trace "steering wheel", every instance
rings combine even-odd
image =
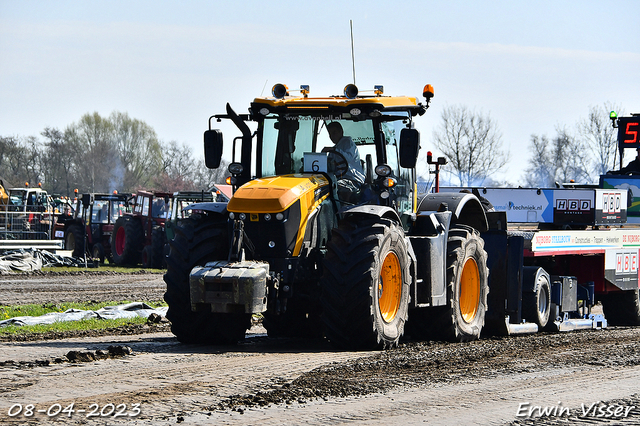
[[[342,178],[346,174],[349,169],[348,161],[343,154],[335,150],[331,150],[333,151],[329,151],[328,157],[330,166],[329,165],[329,169],[333,171],[337,178]]]

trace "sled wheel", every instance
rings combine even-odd
[[[523,285],[522,306],[523,318],[528,321],[534,322],[541,330],[545,328],[549,322],[551,310],[551,301],[550,278],[549,274],[542,268],[536,267],[524,267],[523,272]]]

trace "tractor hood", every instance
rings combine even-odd
[[[323,175],[299,174],[255,179],[245,184],[234,193],[227,206],[227,211],[241,213],[281,213],[290,207],[299,199],[304,206],[312,206],[329,193],[329,182]]]

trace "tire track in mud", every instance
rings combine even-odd
[[[117,301],[128,300],[133,301],[162,300],[166,287],[161,273],[149,273],[142,270],[134,273],[116,273],[104,271],[69,273],[50,273],[6,274],[0,275],[0,305],[40,304],[51,303],[101,301]]]
[[[164,334],[162,338],[140,337],[126,343],[134,350],[134,355],[118,360],[113,359],[87,363],[32,368],[27,371],[0,367],[0,383],[7,383],[5,392],[0,391],[0,423],[12,420],[5,415],[15,400],[49,408],[52,404],[86,406],[93,404],[142,404],[143,412],[136,420],[148,419],[153,425],[156,419],[175,418],[177,412],[202,412],[207,402],[216,401],[238,392],[249,393],[292,380],[309,369],[331,362],[343,361],[359,354],[343,352],[332,353],[326,351],[326,344],[315,342],[309,343],[280,341],[277,349],[274,341],[257,336],[238,346],[216,347],[181,345],[174,338]],[[99,342],[90,343],[77,338],[72,347],[94,349],[114,344],[114,340],[102,338]],[[127,341],[125,336],[118,336],[117,342]],[[13,353],[19,351],[19,344],[14,344]],[[253,341],[269,340],[266,344]],[[30,341],[29,346],[34,347],[35,343]],[[28,376],[28,385],[23,385]]]
[[[520,425],[537,424],[640,424],[640,414],[635,408],[624,418],[579,417],[582,404],[598,403],[640,406],[640,329],[615,327],[603,330],[483,339],[471,343],[405,342],[396,349],[380,352],[337,352],[319,340],[269,339],[258,333],[240,345],[223,347],[180,345],[170,333],[128,336],[124,335],[30,342],[0,342],[0,361],[9,358],[30,361],[62,355],[70,350],[95,350],[122,343],[133,348],[133,355],[118,359],[23,369],[0,365],[0,424],[23,424],[165,425],[174,424],[260,424],[264,426],[290,424],[332,425],[350,422],[373,424],[403,423]],[[9,418],[5,412],[14,403],[37,404],[45,408],[57,403],[84,406],[91,404],[141,404],[142,414],[132,418],[86,418],[80,415],[69,418]],[[141,276],[124,276],[83,278],[74,276],[72,286],[89,288],[91,293],[111,298],[131,281],[161,298],[165,289],[161,275]],[[50,290],[32,293],[38,304],[41,296],[65,292],[65,286],[54,279],[8,284],[0,276],[0,296],[8,294],[29,304],[29,287],[48,286]],[[516,415],[521,404],[551,408],[560,404],[570,410],[567,416],[523,417]],[[7,284],[13,288],[4,293]]]

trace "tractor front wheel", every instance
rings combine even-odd
[[[84,257],[85,243],[83,229],[80,225],[72,225],[67,229],[67,233],[65,239],[65,249],[72,251],[72,256],[80,258],[80,257]]]
[[[332,231],[332,237],[327,246],[327,253],[324,263],[324,282],[321,300],[323,321],[325,329],[325,335],[331,343],[341,348],[358,349],[367,349],[397,346],[400,337],[403,333],[408,311],[410,281],[410,260],[403,230],[398,223],[384,218],[355,216],[343,220],[339,227]]]
[[[220,215],[203,213],[193,215],[179,224],[175,229],[175,238],[169,242],[170,247],[167,259],[167,271],[164,276],[167,288],[164,298],[168,305],[167,317],[171,322],[171,330],[181,343],[217,344],[234,343],[243,339],[246,331],[251,325],[251,314],[239,313],[213,313],[209,310],[193,311],[190,298],[190,272],[196,266],[204,266],[207,262],[227,258],[229,249],[227,219]]]
[[[117,220],[114,226],[111,243],[111,249],[114,262],[117,265],[127,265],[136,266],[140,261],[140,257],[144,240],[142,225],[139,220],[131,216],[120,216]]]

